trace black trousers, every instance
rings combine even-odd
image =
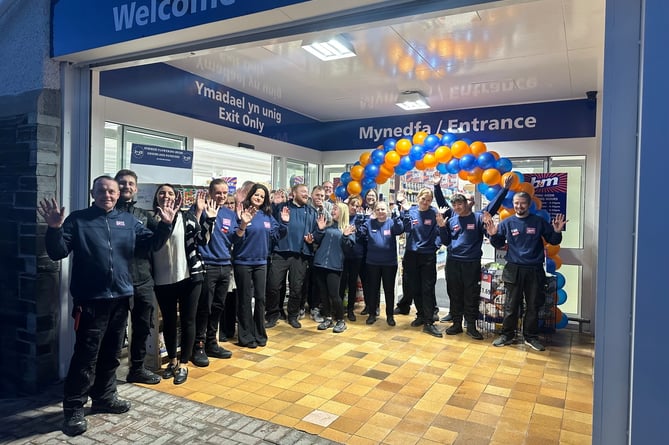
[[[116,394],[116,371],[120,363],[119,357],[125,335],[129,308],[129,297],[122,298],[94,300],[76,303],[73,312],[75,319],[75,341],[74,350],[64,384],[63,410],[67,411],[82,408],[87,401],[90,394],[92,401],[111,402]]]
[[[265,344],[267,341],[267,334],[265,328],[265,321],[264,317],[266,298],[266,265],[235,265],[234,268],[237,291],[238,340],[241,345],[247,345],[253,342]]]
[[[289,287],[288,312],[288,318],[293,318],[297,319],[302,298],[303,287],[308,264],[308,258],[300,254],[290,253],[276,253],[272,255],[272,264],[267,285],[268,287],[265,317],[268,320],[277,320],[280,314],[279,295],[282,283],[286,281],[286,275],[288,275]]]
[[[382,283],[383,285],[386,307],[386,318],[393,318],[393,314],[395,297],[394,291],[397,269],[397,265],[368,265],[366,267],[366,273],[367,285],[370,297],[368,299],[368,308],[369,314],[375,314],[380,302],[380,289]]]
[[[173,284],[156,286],[155,291],[157,299],[163,318],[163,332],[168,356],[171,360],[177,357],[177,347],[179,343],[177,337],[177,318],[180,322],[181,334],[181,348],[180,363],[187,363],[191,358],[195,337],[195,323],[197,307],[200,298],[202,282],[188,278]]]
[[[453,323],[462,323],[463,317],[468,323],[475,323],[479,315],[480,287],[481,264],[480,260],[474,261],[463,261],[447,258],[446,269],[446,278],[447,290],[450,302],[450,312],[453,318]]]
[[[205,276],[198,302],[196,317],[195,338],[195,342],[203,341],[209,346],[218,344],[217,333],[221,319],[229,323],[230,315],[232,315],[232,331],[234,336],[234,321],[236,317],[234,310],[232,314],[226,313],[226,308],[228,307],[227,296],[230,285],[232,269],[232,265],[215,266],[217,265],[205,265]],[[230,327],[226,325],[226,336]]]
[[[538,311],[545,301],[544,287],[546,279],[543,267],[528,267],[507,263],[504,269],[502,277],[506,287],[506,297],[502,334],[513,339],[517,328],[519,311],[524,297],[525,309],[523,321],[523,334],[525,339],[538,338]]]
[[[363,263],[363,258],[345,258],[344,263],[344,267],[341,275],[339,295],[343,302],[345,291],[348,290],[348,297],[347,310],[350,314],[353,312],[357,296],[357,287],[358,277],[362,275]]]
[[[132,329],[130,343],[130,370],[136,370],[143,367],[146,354],[146,343],[153,325],[153,318],[155,310],[155,301],[154,284],[152,280],[148,280],[144,283],[134,286],[134,293],[130,301],[130,313],[132,325]]]
[[[411,289],[407,282],[407,270],[405,258],[402,258],[402,288],[403,294],[399,301],[398,300],[397,307],[403,312],[409,312],[411,305],[413,302],[414,296],[410,293]]]
[[[435,288],[437,275],[436,266],[436,253],[430,253],[426,254],[410,251],[406,251],[404,257],[404,262],[406,273],[406,277],[407,289],[414,298],[417,311],[417,318],[421,320],[426,324],[432,324],[434,310],[436,306],[436,299]]]
[[[341,276],[341,272],[335,270],[317,267],[313,267],[313,277],[315,282],[316,292],[320,295],[323,309],[322,314],[325,317],[331,317],[336,321],[343,320],[344,316],[344,312],[343,303],[339,295],[339,287]]]

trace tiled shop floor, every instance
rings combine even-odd
[[[176,386],[167,381],[150,388],[307,432],[335,441],[348,444],[509,444],[591,443],[594,340],[592,336],[562,329],[551,336],[545,352],[537,352],[521,343],[502,347],[492,347],[493,335],[479,342],[463,334],[436,338],[410,326],[413,316],[398,315],[396,327],[388,327],[383,316],[372,326],[365,324],[365,317],[360,316],[341,334],[317,330],[313,321],[304,318],[302,329],[294,329],[284,322],[268,330],[269,341],[266,347],[254,349],[241,348],[230,342],[220,344],[234,352],[229,360],[212,359],[210,366],[203,368],[191,366],[187,384]],[[451,324],[437,323],[442,330]]]

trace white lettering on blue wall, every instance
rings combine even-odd
[[[195,14],[222,6],[224,7],[233,5],[237,0],[150,0],[150,5],[137,5],[138,1],[134,1],[113,7],[114,25],[116,31],[127,30],[137,26],[143,26],[160,21],[164,22],[176,18],[182,17],[188,13]]]
[[[519,116],[521,117],[494,119],[482,119],[474,118],[469,121],[461,121],[457,119],[449,119],[447,130],[450,132],[469,132],[492,131],[531,128],[536,127],[536,117],[532,116]]]
[[[374,128],[373,126],[363,127],[359,127],[359,139],[371,139],[376,142],[380,141],[381,139],[394,138],[401,138],[405,136],[409,136],[419,131],[423,131],[428,133],[432,133],[431,126],[420,121],[412,122],[403,127],[379,128]],[[435,132],[435,133],[439,131],[439,127]]]

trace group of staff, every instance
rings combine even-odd
[[[477,341],[483,338],[476,328],[480,287],[480,265],[484,235],[498,248],[508,246],[507,261],[503,276],[508,293],[502,334],[492,344],[501,347],[514,341],[520,304],[525,300],[523,331],[524,342],[536,350],[545,349],[538,341],[537,308],[542,304],[543,268],[543,243],[559,244],[566,219],[558,214],[551,224],[529,212],[531,197],[522,191],[513,196],[514,215],[496,224],[493,219],[508,191],[508,184],[483,211],[473,212],[473,198],[455,193],[448,204],[441,191],[439,174],[435,172],[433,189],[420,189],[414,206],[398,191],[394,208],[371,191],[364,197],[350,196],[346,203],[328,201],[333,185],[328,181],[310,192],[305,184],[294,185],[289,196],[281,190],[271,193],[264,185],[247,181],[232,197],[223,179],[212,180],[208,192],[197,192],[193,206],[183,210],[181,194],[171,184],[161,184],[155,191],[152,212],[136,207],[137,175],[130,170],[120,170],[114,178],[104,175],[93,180],[91,206],[68,215],[55,199],[43,199],[37,209],[48,225],[45,237],[46,251],[54,261],[73,254],[70,290],[73,300],[76,340],[64,388],[64,432],[74,437],[88,429],[83,407],[91,396],[93,412],[123,413],[130,409],[130,402],[118,399],[115,376],[130,310],[133,325],[128,382],[155,384],[162,379],[144,367],[145,345],[152,326],[154,292],[162,315],[164,335],[169,362],[161,377],[182,385],[188,378],[187,362],[207,367],[210,357],[225,359],[233,354],[218,344],[218,327],[230,337],[237,326],[238,346],[253,348],[266,346],[268,339],[267,329],[275,326],[283,313],[286,278],[288,282],[287,324],[301,329],[300,315],[307,304],[319,330],[346,331],[345,314],[350,322],[356,319],[354,312],[358,278],[362,278],[367,325],[377,322],[381,284],[384,289],[387,325],[396,326],[394,314],[407,312],[413,298],[418,313],[411,325],[440,338],[443,332],[435,325],[436,252],[442,244],[447,246],[446,278],[453,324],[444,333],[453,336],[463,332],[463,318],[467,322],[466,333]],[[395,309],[394,284],[398,267],[396,238],[402,234],[407,235],[403,263],[405,293]],[[227,300],[231,281],[237,285],[233,306]],[[231,328],[224,315],[235,307]],[[348,289],[348,304],[342,304]],[[435,197],[440,208],[431,205]]]

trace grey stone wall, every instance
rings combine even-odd
[[[54,263],[46,256],[43,238],[46,226],[35,211],[38,200],[46,196],[57,196],[57,181],[60,169],[61,139],[61,91],[44,89],[11,96],[0,97],[0,265],[0,348],[4,356],[3,377],[0,381],[0,396],[4,397],[24,393],[34,393],[58,379],[58,361],[59,279],[59,263]]]

